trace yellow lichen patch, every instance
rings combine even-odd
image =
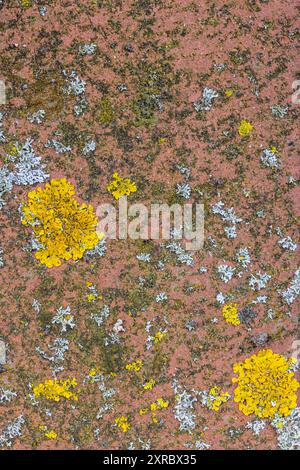
[[[88,293],[86,297],[88,302],[94,302],[97,298],[98,297],[94,294],[92,293]]]
[[[140,408],[139,413],[142,416],[148,413],[149,412],[151,412],[151,418],[153,423],[156,424],[158,423],[158,419],[157,419],[155,411],[157,411],[168,408],[169,406],[169,402],[160,397],[154,402],[150,404],[149,409],[148,407],[142,408]]]
[[[236,308],[237,304],[227,304],[229,305],[225,305],[222,309],[222,314],[226,322],[236,326],[240,325],[240,321],[238,315],[238,309]]]
[[[215,386],[210,389],[207,403],[207,407],[211,410],[216,411],[218,411],[220,407],[223,403],[227,402],[231,395],[227,392],[222,392],[220,388],[220,387]]]
[[[238,128],[238,131],[239,135],[243,137],[249,135],[250,133],[253,129],[253,127],[250,122],[246,120],[242,120]]]
[[[294,372],[290,370],[294,362],[293,358],[286,360],[284,356],[274,353],[271,349],[262,350],[248,358],[244,362],[235,364],[232,370],[239,375],[231,380],[238,384],[234,393],[234,398],[235,402],[239,403],[239,409],[246,415],[254,414],[260,418],[273,417],[276,413],[282,416],[288,416],[296,405],[297,396],[296,392],[300,385],[294,377]]]
[[[121,178],[117,172],[116,171],[113,175],[114,180],[110,182],[108,186],[107,185],[107,190],[111,193],[116,200],[117,200],[122,196],[127,196],[137,191],[136,183],[132,182],[129,178]]]
[[[143,388],[146,390],[152,390],[154,386],[156,383],[154,379],[151,379],[143,385]]]
[[[159,398],[158,397],[157,402],[160,408],[167,408],[169,406],[169,402],[164,400],[163,398]]]
[[[88,376],[90,377],[88,378],[92,378],[96,376],[101,373],[101,372],[100,368],[97,367],[93,367],[89,372]]]
[[[161,342],[162,340],[166,335],[166,333],[159,331],[155,334],[154,339],[154,343],[157,344]]]
[[[58,402],[62,398],[78,401],[78,396],[73,392],[69,389],[75,388],[77,386],[77,382],[75,378],[70,378],[65,380],[56,380],[49,379],[44,382],[39,384],[33,388],[34,397],[38,398],[42,396],[48,400],[52,400]]]
[[[155,411],[159,409],[168,408],[169,404],[169,402],[164,400],[163,398],[159,398],[156,400],[157,401],[150,404],[150,409],[151,411]]]
[[[16,156],[18,153],[18,149],[16,145],[11,143],[9,143],[4,147],[5,149],[5,151],[7,155],[12,156]]]
[[[122,415],[122,416],[119,417],[115,419],[115,423],[116,423],[118,428],[122,429],[122,430],[125,434],[130,428],[131,427],[129,423],[128,422],[128,418]]]
[[[57,439],[58,436],[56,432],[52,430],[50,430],[45,433],[45,437],[47,437],[49,439]]]
[[[142,361],[138,359],[137,361],[130,363],[126,364],[125,369],[128,370],[138,372],[142,369],[143,365]]]
[[[29,8],[31,5],[31,0],[21,0],[21,2],[20,2],[22,7],[25,8]]]
[[[97,221],[93,207],[85,204],[80,205],[74,198],[75,191],[73,185],[64,179],[52,179],[43,189],[39,188],[28,193],[28,203],[22,206],[22,210],[23,214],[22,223],[32,227],[36,241],[40,246],[35,255],[38,260],[49,268],[55,266],[61,265],[61,260],[77,260],[83,257],[86,250],[93,249],[104,235],[100,235],[96,233]]]
[[[94,302],[97,300],[102,300],[103,298],[103,296],[98,293],[96,285],[92,284],[92,282],[88,281],[86,281],[86,287],[88,288],[89,292],[86,296],[86,298],[88,302]]]
[[[57,439],[58,435],[54,430],[48,430],[47,426],[43,425],[40,425],[38,429],[44,434],[44,436],[48,438],[49,439]]]

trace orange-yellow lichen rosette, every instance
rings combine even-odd
[[[65,380],[57,380],[49,379],[44,381],[44,382],[37,385],[33,388],[33,391],[35,398],[43,397],[48,400],[52,400],[57,402],[64,398],[68,400],[73,400],[78,401],[78,396],[70,390],[77,387],[77,383],[76,378],[69,378]]]
[[[108,190],[113,196],[116,200],[123,196],[128,196],[132,193],[136,192],[137,191],[137,187],[135,183],[133,182],[128,178],[121,178],[118,173],[119,172],[116,172],[112,174],[114,179],[108,184],[107,188]]]
[[[248,358],[243,362],[235,364],[233,370],[239,376],[232,379],[233,383],[238,383],[234,393],[234,401],[239,403],[239,409],[246,415],[254,414],[261,418],[273,417],[276,414],[283,416],[288,416],[297,405],[296,401],[297,397],[296,393],[300,385],[294,377],[294,373],[291,369],[295,361],[294,357],[287,360],[284,356],[275,353],[269,349],[264,349]]]
[[[96,233],[97,221],[92,205],[79,204],[74,197],[75,192],[74,186],[64,179],[53,179],[45,185],[45,189],[39,188],[28,193],[28,202],[22,206],[22,223],[32,227],[35,239],[39,247],[35,254],[35,256],[40,262],[48,267],[59,266],[63,260],[77,260],[83,257],[86,250],[93,249],[103,236]]]

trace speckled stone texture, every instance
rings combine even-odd
[[[0,79],[5,83],[6,103],[0,106],[0,333],[8,352],[0,371],[0,448],[22,449],[271,449],[300,445],[298,411],[291,416],[293,433],[280,434],[268,419],[259,424],[256,416],[245,416],[234,401],[233,366],[265,347],[290,358],[299,337],[297,299],[300,289],[298,266],[299,166],[296,147],[299,125],[299,105],[295,81],[299,80],[299,3],[295,0],[208,1],[177,0],[0,0]],[[48,269],[35,260],[31,229],[21,224],[20,206],[27,201],[27,194],[51,178],[65,178],[75,185],[76,200],[97,206],[103,203],[117,204],[107,188],[115,172],[136,182],[137,192],[129,196],[128,203],[203,203],[205,212],[205,242],[202,250],[187,253],[182,248],[168,248],[164,242],[148,240],[107,240],[98,253]],[[34,397],[34,387],[48,379],[64,380],[69,377],[77,379],[78,401],[62,399],[58,402]],[[206,405],[202,394],[217,386],[231,396],[215,412]],[[223,320],[222,306],[235,303],[244,320],[251,309],[256,314],[235,326]],[[63,328],[53,320],[59,308],[69,306],[75,326]],[[25,160],[18,151],[31,138],[32,148]],[[244,137],[238,130],[243,119],[253,127]],[[130,425],[126,431],[116,424],[122,415]],[[142,360],[142,368],[136,372],[125,366]],[[10,437],[6,427],[15,421],[15,431]],[[156,403],[160,398],[169,404],[164,407]]]

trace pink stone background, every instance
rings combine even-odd
[[[297,308],[285,305],[279,294],[291,281],[299,259],[297,253],[280,249],[277,235],[268,233],[269,226],[279,227],[296,242],[298,234],[299,190],[287,183],[288,176],[300,177],[296,150],[298,106],[291,103],[292,83],[300,72],[297,45],[297,1],[243,1],[237,2],[176,0],[168,1],[50,1],[31,1],[31,7],[23,8],[20,1],[5,1],[0,11],[0,79],[4,79],[8,88],[8,102],[0,111],[5,113],[3,128],[10,143],[23,142],[30,136],[34,136],[34,148],[43,159],[52,178],[65,177],[75,185],[78,200],[97,204],[114,201],[106,189],[114,171],[135,181],[139,189],[130,200],[150,204],[153,200],[167,203],[175,197],[175,186],[184,180],[174,166],[181,162],[191,169],[192,201],[205,203],[205,235],[214,237],[219,247],[214,252],[207,246],[196,254],[194,267],[176,265],[175,258],[169,255],[165,270],[157,271],[154,262],[167,254],[158,244],[129,241],[108,241],[106,256],[93,262],[79,261],[48,270],[37,263],[33,255],[23,250],[30,237],[30,231],[21,225],[18,209],[30,188],[15,186],[0,214],[1,245],[4,251],[5,265],[0,271],[0,335],[8,346],[8,363],[0,378],[0,386],[17,390],[18,398],[0,407],[0,432],[15,415],[23,414],[26,420],[21,437],[14,442],[13,449],[126,449],[132,441],[139,447],[138,437],[151,443],[153,449],[183,449],[185,444],[201,438],[214,449],[277,449],[276,433],[270,425],[257,437],[243,427],[252,417],[245,417],[231,399],[215,413],[195,404],[196,426],[191,435],[181,432],[173,411],[175,403],[172,381],[175,375],[183,388],[207,390],[216,385],[233,395],[232,365],[259,350],[249,339],[257,333],[267,332],[270,338],[267,347],[288,357],[297,336]],[[70,346],[59,378],[76,377],[81,390],[78,402],[42,403],[35,407],[29,401],[30,386],[51,377],[50,365],[34,350],[38,346],[48,352],[47,346],[57,335],[55,328],[45,335],[44,324],[31,305],[34,298],[40,300],[42,314],[51,317],[59,306],[70,305],[77,327],[69,333]],[[103,352],[93,341],[94,328],[89,318],[96,306],[86,301],[86,281],[94,282],[103,297],[96,308],[108,304],[113,312],[105,327],[110,331],[117,319],[122,319],[126,331],[121,334],[121,359],[110,376],[103,363]],[[248,246],[251,257],[251,272],[266,271],[273,279],[262,293],[253,292],[242,277],[225,284],[216,275],[217,265],[225,263],[236,267],[235,256],[237,248]],[[133,103],[145,90],[147,68],[160,74],[159,88],[165,110],[154,112],[156,123],[135,127]],[[219,291],[232,296],[241,309],[261,294],[268,296],[268,303],[254,306],[258,314],[250,331],[243,326],[234,327],[224,322],[216,296]],[[78,119],[73,115],[74,97],[53,91],[50,79],[63,80],[62,69],[76,72],[86,83],[87,111]],[[96,385],[83,382],[93,366],[98,366],[107,374],[107,381],[116,391],[113,409],[100,420],[95,417],[104,400]],[[223,222],[211,213],[211,206],[221,200],[244,220],[234,241],[224,236]],[[216,89],[220,93],[211,110],[199,118],[192,105],[205,87]],[[164,326],[164,316],[169,321],[167,338],[150,350],[146,350],[146,322],[153,319],[156,330]],[[43,145],[59,129],[62,133],[61,142],[67,135],[67,126],[73,130],[70,153],[61,155]],[[264,167],[260,163],[261,151],[274,145],[278,148],[282,165],[280,172]],[[169,408],[158,412],[159,424],[152,424],[150,414],[139,416],[139,409],[155,401],[159,396],[171,402]],[[114,111],[114,119],[105,126],[96,119],[100,101],[108,97]],[[93,166],[83,154],[81,135],[93,137],[97,143]],[[241,119],[248,119],[254,127],[250,137],[243,139],[236,132]],[[131,429],[125,434],[114,426],[115,418],[121,415],[130,416]],[[145,363],[141,375],[127,372],[124,365],[139,358]],[[79,56],[78,45],[90,42],[97,44],[97,52],[91,56]],[[46,120],[40,125],[29,123],[28,115],[42,108],[46,110]],[[38,429],[41,424],[56,431],[59,437],[55,440],[40,439]],[[269,108],[277,104],[290,106],[287,116],[281,119],[273,116]],[[155,286],[138,291],[138,277],[156,276]],[[229,160],[224,153],[230,144],[238,145],[241,154]],[[140,263],[135,256],[144,251],[151,252],[152,264]],[[247,57],[238,65],[230,59],[230,53],[238,50]],[[142,384],[152,376],[158,384],[150,391],[143,391]],[[160,291],[168,294],[167,304],[156,304],[155,297]],[[136,307],[133,293],[140,300],[150,299],[146,309]],[[184,326],[191,319],[197,320],[198,328],[190,333]],[[244,429],[236,440],[229,436],[230,428]],[[49,80],[38,96],[42,72]],[[272,308],[276,314],[272,321],[266,319],[266,308]],[[37,7],[47,5],[47,14],[42,18]],[[216,71],[214,64],[227,64],[223,72]],[[121,94],[116,87],[126,83],[127,91]],[[257,218],[256,211],[265,210],[265,219]],[[126,52],[123,47],[130,42],[134,52]],[[225,89],[233,90],[232,98],[225,98]],[[207,268],[207,274],[199,274],[200,265]],[[155,156],[151,164],[145,160],[148,154]],[[155,190],[158,183],[163,184],[159,196]],[[99,440],[95,439],[93,430],[100,429]],[[186,293],[185,285],[193,286],[193,292]],[[250,71],[256,78],[256,84],[249,80]],[[52,411],[51,417],[45,415],[46,407]],[[218,318],[218,324],[210,323],[213,316]],[[118,138],[123,128],[127,136]],[[249,190],[249,197],[244,196],[243,189]],[[5,144],[0,150],[0,155],[5,154]],[[225,129],[232,134],[224,138]]]

